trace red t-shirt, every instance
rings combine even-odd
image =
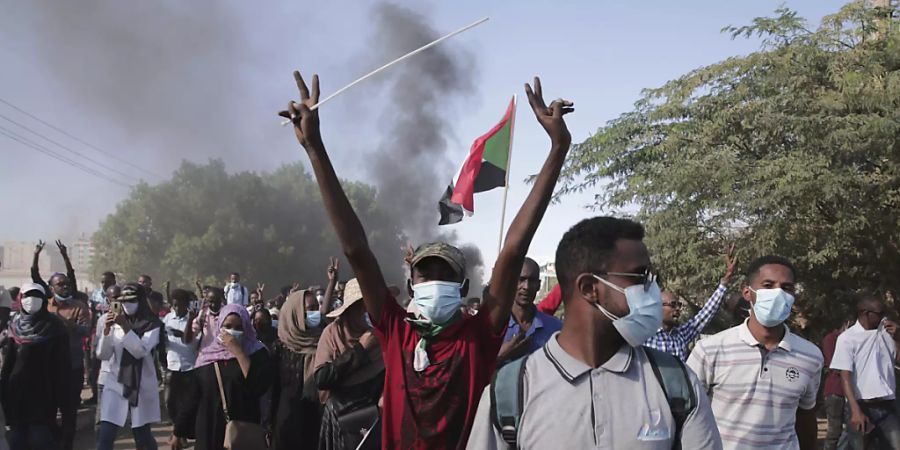
[[[561,304],[562,298],[561,289],[559,285],[557,284],[544,299],[539,302],[537,306],[537,311],[553,316]]]
[[[385,381],[382,426],[382,449],[464,449],[483,389],[490,383],[503,335],[492,332],[488,311],[484,309],[474,316],[464,315],[458,322],[430,341],[427,348],[430,364],[422,373],[413,370],[414,350],[420,338],[406,319],[407,313],[388,295],[380,320],[373,326],[382,348],[385,368]]]
[[[838,371],[834,370],[829,370],[825,377],[824,390],[823,395],[827,396],[831,395],[844,397],[844,393],[841,380]],[[841,331],[836,329],[825,336],[821,344],[821,348],[824,358],[824,367],[827,368],[830,366],[832,358],[835,352],[836,342]]]

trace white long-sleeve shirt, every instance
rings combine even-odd
[[[124,425],[129,412],[131,413],[131,423],[134,428],[160,421],[160,404],[153,351],[159,342],[160,329],[156,328],[144,333],[142,337],[131,331],[126,334],[119,325],[113,325],[108,336],[103,334],[103,330],[107,314],[103,314],[98,322],[98,335],[97,356],[102,362],[98,383],[104,386],[100,401],[100,420],[110,422],[120,427]],[[137,407],[131,408],[127,399],[123,396],[124,386],[118,381],[122,356],[125,350],[134,357],[142,360],[141,380]]]

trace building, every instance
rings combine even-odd
[[[81,273],[88,274],[92,273],[92,264],[95,253],[94,248],[89,237],[83,235],[71,245],[69,250],[70,256],[73,266],[78,274],[80,275]]]
[[[555,267],[555,263],[547,263],[541,266],[540,276],[541,282],[541,288],[535,300],[538,302],[546,296],[558,283]]]

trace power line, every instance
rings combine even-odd
[[[13,120],[2,114],[0,114],[0,118],[1,118],[55,145],[76,155],[85,159],[90,162],[99,166],[102,168],[128,178],[132,177],[134,175],[120,171],[115,168],[102,163],[87,156],[58,142],[51,139]]]
[[[87,142],[80,138],[52,124],[29,112],[9,102],[0,97],[0,102],[21,113],[58,132],[96,151],[119,162],[141,171],[158,179],[165,179],[166,177],[149,170],[149,169],[136,165],[96,146]]]
[[[57,153],[41,145],[31,141],[24,137],[10,130],[0,126],[0,134],[27,147],[37,151],[83,171],[84,172],[106,181],[128,188],[133,188],[134,186],[106,176],[100,172],[90,167],[84,165],[63,155]]]

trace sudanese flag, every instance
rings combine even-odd
[[[464,215],[472,215],[474,211],[474,193],[484,192],[507,184],[507,175],[515,118],[516,100],[515,95],[510,102],[503,119],[487,133],[474,141],[466,159],[445,192],[439,203],[441,218],[439,224],[442,225],[460,222]]]

